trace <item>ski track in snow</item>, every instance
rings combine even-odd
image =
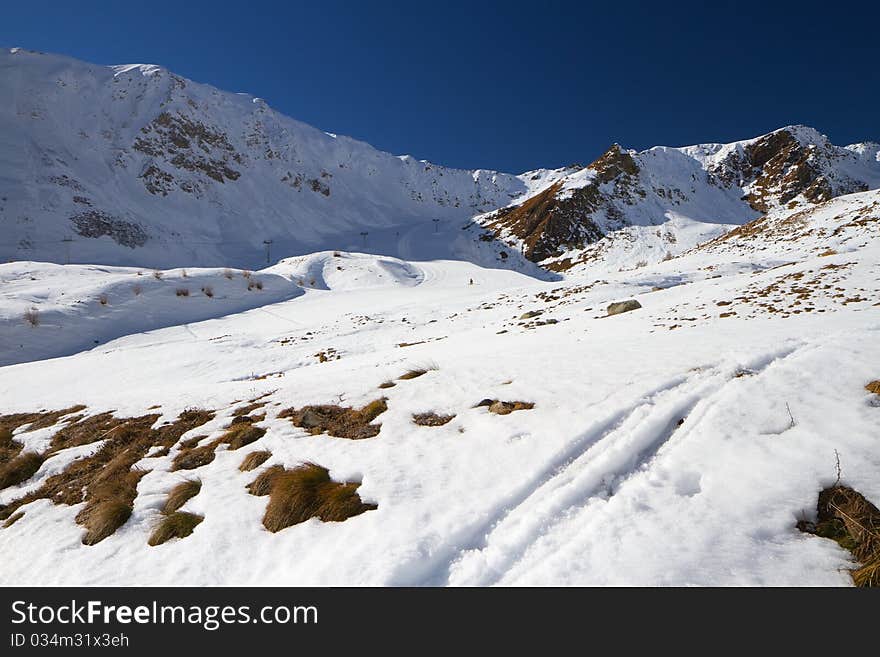
[[[528,548],[533,540],[559,522],[572,507],[584,505],[589,498],[598,495],[609,498],[623,482],[650,467],[650,462],[670,441],[677,432],[681,438],[698,423],[695,413],[702,415],[733,377],[733,370],[715,363],[689,375],[681,375],[621,405],[607,399],[584,410],[584,415],[600,415],[602,407],[610,405],[619,408],[596,422],[546,463],[536,475],[500,506],[497,512],[480,524],[463,529],[429,560],[400,565],[399,574],[391,577],[391,584],[402,586],[426,585],[431,586],[457,585],[482,586],[493,585]],[[751,375],[755,376],[771,365],[794,354],[803,348],[790,347],[757,357]]]

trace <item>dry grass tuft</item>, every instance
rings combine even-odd
[[[454,414],[450,415],[439,415],[433,412],[426,412],[413,415],[413,422],[418,425],[423,426],[441,426],[446,424],[456,417]]]
[[[266,433],[266,429],[254,426],[248,422],[234,422],[225,432],[221,438],[221,442],[227,444],[230,450],[236,450],[252,443],[261,438]],[[248,416],[243,416],[235,419],[244,419]]]
[[[266,450],[260,450],[249,453],[243,460],[238,469],[243,472],[251,471],[264,464],[271,456],[271,452]]]
[[[284,467],[280,465],[275,465],[263,470],[247,487],[250,494],[256,496],[264,496],[270,493],[272,483],[274,478],[285,471]]]
[[[815,524],[804,520],[798,522],[797,527],[802,531],[822,537],[834,540],[842,547],[848,550],[861,565],[850,572],[856,586],[865,587],[880,587],[880,510],[858,492],[846,486],[836,485],[820,492],[817,504],[817,520]]]
[[[109,296],[105,293],[103,293],[98,296],[98,300],[101,305],[104,306],[108,305],[109,301]]]
[[[40,317],[38,309],[35,307],[29,307],[23,314],[24,321],[34,328],[38,327],[40,323]]]
[[[142,294],[143,289],[141,285],[140,284],[136,284],[132,286],[132,291],[135,296],[138,296]]]
[[[83,545],[95,545],[111,535],[128,520],[134,507],[130,504],[119,500],[106,500],[88,508],[88,513],[81,512],[77,517],[77,521],[87,529],[82,539]]]
[[[232,270],[227,268],[228,269],[224,269],[223,274],[224,277],[229,280],[233,280],[234,274]]]
[[[332,481],[327,469],[312,463],[307,463],[292,470],[282,470],[271,477],[269,489],[269,500],[263,520],[263,525],[272,533],[316,517],[325,522],[339,522],[377,508],[375,504],[365,504],[357,493],[358,483],[340,483]]]
[[[880,395],[880,380],[875,380],[866,384],[865,388],[868,392]]]
[[[265,407],[265,402],[259,402],[255,401],[250,403],[235,410],[232,414],[234,417],[238,417],[248,415],[255,410]]]
[[[192,534],[195,528],[203,521],[204,517],[191,513],[178,511],[163,517],[158,524],[149,538],[147,543],[151,546],[158,546],[173,538],[184,538]]]
[[[306,429],[313,435],[324,433],[337,437],[351,439],[362,439],[374,437],[379,433],[382,424],[370,424],[374,419],[387,410],[386,398],[380,398],[369,403],[360,409],[355,409],[333,405],[322,405],[306,406],[300,409],[290,408],[279,413],[278,418],[289,418],[295,426]]]
[[[386,389],[391,388],[397,386],[394,382],[389,380],[382,383],[377,387],[380,389]]]
[[[201,289],[201,293],[202,291],[203,295],[209,298],[213,298],[214,296],[213,288],[210,286],[205,285]]]
[[[163,274],[160,270],[155,270],[152,272],[152,276],[157,280],[162,280]]]
[[[20,511],[9,517],[3,524],[2,527],[4,528],[8,528],[12,525],[19,520],[24,517],[25,513]]]
[[[39,469],[45,459],[43,455],[29,451],[20,454],[14,458],[0,465],[0,489],[2,489],[20,484],[31,478]]]
[[[411,380],[419,377],[425,374],[432,369],[437,369],[435,368],[414,368],[409,370],[399,377],[399,380]]]
[[[170,514],[177,511],[190,499],[196,496],[200,491],[202,485],[200,480],[186,480],[177,485],[170,491],[162,510],[163,514]]]
[[[182,287],[181,288],[177,288],[175,291],[176,296],[181,297],[188,297],[190,293],[188,288]]]
[[[217,439],[208,444],[200,447],[193,445],[189,447],[183,447],[175,457],[172,466],[172,470],[191,470],[199,468],[209,464],[214,461],[216,448],[220,443],[222,439]]]

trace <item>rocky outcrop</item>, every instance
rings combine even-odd
[[[627,300],[620,302],[612,302],[607,308],[607,315],[610,316],[632,311],[639,309],[643,306],[636,300]]]

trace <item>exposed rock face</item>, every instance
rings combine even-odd
[[[89,238],[96,238],[104,236],[109,236],[118,244],[132,249],[146,244],[148,237],[145,231],[140,225],[113,217],[101,211],[95,210],[90,210],[77,214],[69,219],[73,225],[78,235]]]
[[[636,310],[642,307],[640,303],[636,300],[627,300],[625,301],[611,303],[607,308],[607,315],[610,316]]]
[[[781,129],[746,144],[743,149],[718,165],[714,171],[727,185],[737,184],[747,190],[744,199],[754,210],[764,213],[776,206],[788,204],[801,195],[807,202],[818,203],[829,200],[835,196],[867,190],[869,185],[834,170],[834,163],[844,158],[839,149],[833,146],[822,135],[807,135],[814,138],[809,142],[799,139],[794,129]]]

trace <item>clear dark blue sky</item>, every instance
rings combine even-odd
[[[880,138],[880,48],[877,31],[880,2],[645,2],[605,0],[598,2],[381,1],[197,2],[191,0],[135,2],[16,0],[0,8],[0,44],[62,53],[97,63],[158,63],[194,80],[260,96],[282,112],[323,129],[365,140],[379,148],[452,166],[493,168],[510,171],[591,161],[613,141],[634,148],[747,138],[790,123],[806,123],[829,135],[836,144]]]

